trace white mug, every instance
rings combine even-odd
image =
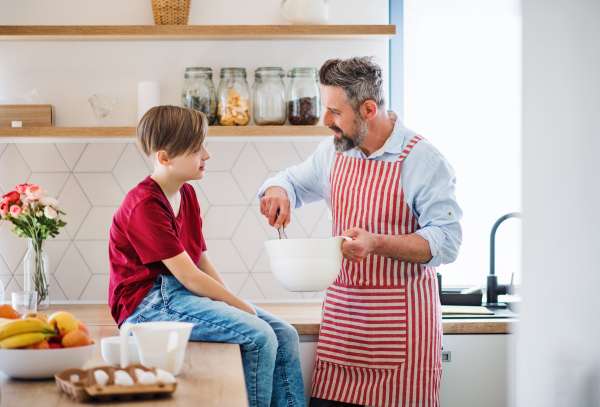
[[[129,354],[128,337],[132,331],[137,343],[141,364],[147,367],[154,367],[162,369],[178,375],[181,370],[183,364],[186,347],[193,327],[193,323],[179,322],[158,321],[135,324],[124,323],[120,329],[121,347],[121,368],[128,366]]]

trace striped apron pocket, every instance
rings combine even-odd
[[[328,289],[324,305],[317,352],[318,360],[341,365],[377,369],[396,369],[406,360],[407,348],[407,314],[406,289],[402,286],[369,287],[345,285],[335,283]]]

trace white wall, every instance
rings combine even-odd
[[[280,66],[287,71],[298,66],[320,67],[326,59],[349,57],[353,55],[375,55],[384,69],[386,82],[388,77],[388,41],[139,41],[93,42],[0,42],[0,94],[18,95],[36,88],[44,101],[56,106],[56,126],[98,126],[99,120],[92,111],[87,99],[93,94],[119,102],[105,120],[105,126],[135,126],[137,121],[137,82],[156,79],[161,85],[161,103],[180,105],[185,67],[204,66],[213,68],[215,86],[218,86],[220,68],[231,66],[246,67],[250,86],[254,80],[254,70],[260,66]],[[109,1],[45,0],[26,0],[22,1],[0,0],[0,25],[50,25],[54,24],[75,25],[116,25],[153,24],[150,0]],[[207,1],[192,0],[189,24],[289,24],[279,13],[279,0],[247,0]],[[332,0],[330,6],[331,24],[387,24],[389,20],[387,0],[374,0],[365,8],[360,0]]]
[[[517,405],[522,407],[547,406],[600,406],[600,370],[600,318],[598,314],[598,288],[600,284],[600,267],[598,263],[598,248],[600,244],[600,183],[597,178],[600,173],[600,125],[598,121],[600,105],[600,3],[596,0],[524,0],[523,17],[524,38],[523,163],[523,279],[524,285],[523,322],[520,334],[517,364]]]
[[[326,59],[375,54],[388,79],[388,41],[153,41],[79,42],[0,42],[0,95],[18,95],[36,88],[46,104],[54,104],[56,111],[56,126],[97,126],[99,122],[87,100],[94,93],[105,99],[117,99],[118,103],[106,119],[106,126],[135,126],[137,121],[137,82],[157,79],[161,85],[161,103],[179,105],[186,66],[207,66],[213,69],[215,86],[219,83],[219,69],[226,66],[239,66],[247,68],[249,85],[253,84],[254,70],[260,66],[280,66],[287,70],[299,66],[319,67]],[[106,301],[109,269],[107,255],[108,233],[112,216],[126,192],[151,171],[138,149],[131,142],[6,144],[0,140],[0,194],[23,182],[40,183],[61,200],[69,224],[57,240],[48,242],[52,275],[51,300]],[[196,185],[205,222],[205,232],[211,257],[229,284],[241,297],[252,300],[301,300],[312,298],[315,294],[288,293],[274,281],[261,242],[278,236],[259,215],[255,192],[266,177],[307,158],[317,145],[314,138],[260,142],[253,140],[220,141],[211,139],[209,129],[208,148],[214,156],[208,163],[206,177]],[[77,0],[0,0],[0,25],[119,25],[154,24],[149,0],[81,1]],[[243,0],[209,1],[192,0],[189,24],[289,24],[279,13],[279,0]],[[361,0],[330,0],[330,24],[388,24],[388,0],[372,0],[366,8]],[[26,250],[26,242],[10,232],[10,224],[0,221],[0,277],[9,292],[21,289],[23,269],[21,262]],[[298,237],[318,237],[330,233],[331,227],[323,204],[313,204],[294,212],[290,235]]]

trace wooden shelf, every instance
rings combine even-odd
[[[127,26],[123,25],[113,26],[94,25],[90,26],[26,26],[0,26],[0,40],[9,41],[89,41],[174,40],[304,40],[308,39],[329,40],[388,40],[396,34],[396,25],[210,25],[174,25],[170,26],[150,25]]]
[[[3,138],[136,138],[136,127],[24,127],[20,128],[0,127],[0,140]],[[328,136],[332,135],[332,131],[328,128],[324,126],[289,126],[209,126],[208,137],[275,137],[290,136],[294,137],[301,136]]]

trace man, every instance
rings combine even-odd
[[[287,169],[265,183],[259,191],[261,211],[275,228],[290,222],[290,209],[323,199],[332,211],[334,235],[350,236],[353,240],[343,242],[344,259],[339,276],[326,292],[309,407],[366,406],[439,406],[439,387],[441,376],[441,315],[435,266],[456,260],[461,241],[460,221],[462,213],[455,199],[455,176],[450,164],[430,143],[404,126],[393,111],[385,111],[381,68],[366,57],[356,57],[345,60],[329,60],[319,69],[325,124],[334,131],[334,137],[326,139],[304,163]]]

